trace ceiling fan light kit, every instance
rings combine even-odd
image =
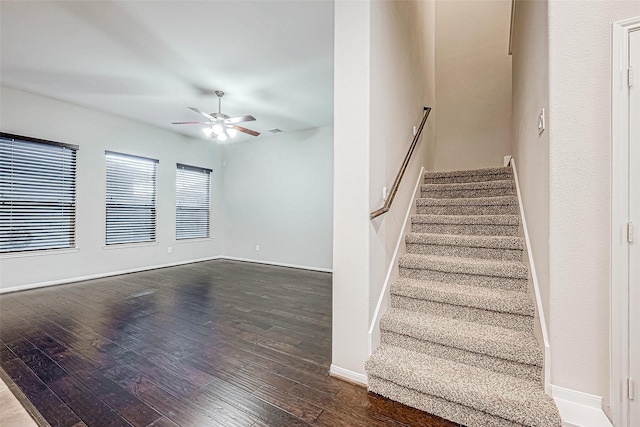
[[[172,124],[204,124],[209,125],[202,129],[204,134],[208,137],[214,138],[222,142],[235,137],[238,131],[254,136],[260,135],[260,133],[237,125],[239,123],[257,120],[250,115],[231,117],[221,112],[221,100],[224,95],[224,91],[216,90],[215,93],[218,97],[218,104],[219,108],[217,113],[208,114],[194,107],[187,107],[191,110],[203,116],[209,120],[208,122],[172,122]]]

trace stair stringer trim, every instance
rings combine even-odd
[[[372,318],[368,332],[368,356],[370,357],[379,345],[381,340],[381,333],[379,325],[382,316],[390,306],[390,285],[395,279],[399,277],[399,262],[398,264],[399,253],[405,253],[405,236],[408,234],[411,227],[411,216],[417,213],[417,206],[416,201],[420,193],[419,190],[425,174],[425,169],[423,165],[420,170],[404,219],[403,226],[400,231],[393,255],[389,265],[383,286],[380,293],[374,314]]]
[[[512,169],[515,183],[519,212],[525,243],[526,250],[531,278],[535,295],[536,311],[543,341],[544,351],[544,364],[543,377],[545,394],[552,396],[552,390],[550,381],[551,373],[551,365],[550,348],[544,312],[541,299],[539,286],[527,227],[517,171],[515,159],[511,158],[509,163]]]

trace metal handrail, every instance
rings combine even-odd
[[[509,39],[508,48],[508,55],[512,55],[513,51],[513,39],[515,30],[516,8],[517,7],[516,0],[512,0],[511,8],[510,27]]]
[[[431,111],[431,107],[424,107],[424,115],[402,164],[393,184],[389,195],[384,204],[383,207],[375,211],[371,212],[370,217],[371,220],[389,211],[398,189],[411,157],[414,150],[421,135],[422,130]]]

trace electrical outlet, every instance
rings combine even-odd
[[[383,187],[382,194],[383,200],[385,201],[387,200],[389,195],[389,191],[388,191],[387,187]]]
[[[254,250],[259,251],[260,251],[260,246],[258,245],[256,245],[256,249]]]
[[[414,137],[417,133],[417,127],[415,126],[413,126],[413,135]]]
[[[167,248],[168,254],[172,254],[172,247],[169,247]]]

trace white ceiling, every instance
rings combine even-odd
[[[0,5],[0,81],[5,85],[115,114],[198,138],[204,138],[200,125],[170,125],[172,121],[198,121],[201,117],[186,108],[195,107],[207,112],[217,112],[217,99],[213,90],[223,90],[222,112],[231,116],[250,114],[256,116],[257,121],[241,124],[269,136],[268,129],[278,128],[288,132],[326,125],[333,122],[333,1],[212,1],[13,1],[1,0]],[[236,141],[250,140],[251,136],[240,134]]]

